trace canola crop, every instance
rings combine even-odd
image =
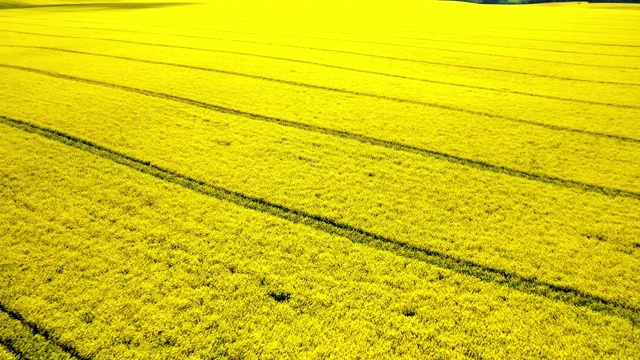
[[[506,358],[634,358],[640,350],[640,109],[640,57],[639,14],[633,6],[572,4],[502,7],[425,1],[302,4],[289,2],[127,3],[33,3],[0,7],[0,246],[0,357],[53,358]]]

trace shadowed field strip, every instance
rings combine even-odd
[[[221,187],[208,184],[204,182],[113,150],[83,139],[65,133],[34,125],[30,123],[0,115],[0,122],[6,125],[48,138],[110,160],[138,171],[211,197],[230,202],[249,209],[269,214],[295,223],[299,223],[327,233],[344,237],[355,243],[359,243],[408,258],[414,259],[461,274],[477,278],[483,281],[508,287],[515,290],[547,298],[556,301],[627,319],[635,326],[640,322],[640,309],[627,306],[592,295],[573,288],[540,281],[533,277],[525,277],[499,269],[489,267],[427,248],[411,245],[336,221],[332,219],[291,208]]]
[[[256,75],[212,68],[143,59],[121,56],[42,46],[10,45],[0,44],[0,46],[18,48],[28,48],[102,57],[160,65],[170,66],[232,75],[302,87],[375,98],[404,103],[408,103],[470,113],[477,115],[484,115],[546,128],[554,130],[576,132],[597,136],[613,138],[620,140],[640,143],[640,139],[635,139],[621,136],[581,130],[512,118],[502,117],[497,115],[430,103],[426,102],[368,93],[305,83]],[[575,103],[631,109],[640,109],[640,106],[608,103],[538,94],[502,89],[471,85],[403,76],[356,69],[337,67],[341,69],[398,78],[436,84],[495,92],[501,94],[506,93]]]
[[[20,359],[30,359],[38,357],[42,358],[46,357],[51,358],[62,358],[59,356],[53,356],[52,352],[61,353],[66,354],[65,358],[84,360],[89,360],[93,357],[83,355],[74,347],[69,344],[61,342],[46,329],[37,324],[26,319],[19,313],[8,308],[4,304],[0,303],[0,313],[3,313],[20,324],[24,331],[28,332],[34,336],[40,336],[46,341],[47,345],[50,349],[34,349],[33,344],[29,344],[29,348],[23,350],[13,338],[0,338],[0,344],[4,345],[8,350]]]
[[[577,181],[564,179],[548,175],[532,173],[476,160],[469,159],[446,153],[417,147],[387,140],[375,138],[364,135],[273,117],[247,112],[173,95],[121,85],[113,84],[95,80],[87,79],[41,70],[11,65],[0,64],[0,67],[28,72],[68,80],[122,90],[143,95],[182,103],[214,111],[233,115],[255,120],[269,122],[284,126],[296,128],[307,131],[358,141],[362,143],[385,147],[396,150],[409,152],[483,170],[551,184],[562,187],[579,189],[585,191],[594,192],[613,197],[620,196],[640,200],[640,193],[608,187],[595,185]]]
[[[167,35],[171,36],[191,38],[231,42],[283,47],[324,52],[352,55],[371,58],[390,60],[394,61],[415,63],[440,66],[457,68],[513,74],[550,79],[612,85],[640,86],[640,83],[604,81],[557,76],[494,68],[431,61],[405,58],[399,57],[340,50],[303,46],[264,42],[219,38],[206,37],[186,35],[179,35],[155,33],[134,32],[136,33],[158,35]],[[135,43],[140,43],[138,42],[117,39],[73,36],[67,35],[56,35],[17,31],[0,29],[1,31],[28,34],[33,35],[66,38],[72,38]],[[104,31],[113,31],[109,29],[94,29]],[[143,43],[147,45],[158,45],[160,44]],[[159,46],[172,46],[163,44]]]
[[[404,44],[373,41],[312,36],[305,36],[290,34],[264,33],[259,32],[237,31],[206,28],[175,26],[155,24],[144,24],[148,26],[160,27],[184,30],[194,30],[235,34],[256,35],[262,35],[278,37],[308,39],[325,40],[330,41],[354,43],[389,46],[405,48],[413,48],[463,54],[478,55],[509,59],[513,59],[566,65],[588,67],[639,70],[638,67],[616,65],[590,64],[527,57],[465,50]],[[81,23],[96,24],[96,22],[62,19],[55,19],[55,21],[74,22]],[[386,35],[383,37],[398,39],[410,39],[419,40],[419,38]],[[139,33],[138,31],[125,30],[119,29],[112,29],[111,31]],[[29,19],[50,21],[52,19],[47,19],[31,17]],[[354,33],[339,33],[337,34],[358,35],[363,35]],[[16,17],[10,16],[0,16],[7,18],[13,19]],[[598,44],[601,45],[611,45],[609,44]],[[40,25],[38,24],[28,24],[31,25]],[[106,23],[97,23],[101,25]]]

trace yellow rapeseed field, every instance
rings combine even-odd
[[[178,2],[0,1],[0,359],[170,359],[533,358],[640,358],[640,11],[638,5],[570,3],[540,5],[500,6],[429,0],[307,2],[284,0]]]

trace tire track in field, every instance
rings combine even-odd
[[[636,139],[628,137],[576,129],[498,115],[496,114],[470,110],[441,104],[394,97],[357,91],[298,82],[293,81],[212,68],[144,59],[113,55],[42,46],[10,45],[0,44],[3,47],[38,49],[109,58],[137,62],[176,67],[211,72],[243,77],[301,87],[373,98],[403,103],[409,103],[429,107],[440,108],[477,115],[488,116],[514,122],[541,127],[553,130],[587,134],[600,137],[611,138],[623,141],[640,143],[640,139]],[[567,98],[485,87],[418,78],[353,69],[358,72],[399,78],[428,83],[496,92],[501,94],[506,93],[562,101],[601,106],[606,106],[629,109],[640,109],[640,106],[607,103],[585,100]]]
[[[573,180],[565,179],[553,176],[528,172],[479,160],[470,159],[435,150],[422,148],[397,142],[376,138],[356,133],[340,130],[274,117],[244,111],[208,103],[201,101],[164,93],[115,84],[36,69],[6,64],[0,64],[0,68],[5,68],[33,73],[56,78],[110,88],[151,97],[182,103],[216,112],[228,114],[253,120],[274,123],[279,125],[360,142],[366,144],[383,147],[399,151],[414,153],[427,157],[501,174],[555,185],[561,187],[579,189],[583,191],[599,193],[611,197],[625,197],[640,200],[640,193],[632,191],[591,184]]]
[[[200,28],[152,24],[147,24],[147,26],[160,27],[186,30],[201,30],[215,32],[256,35],[265,35],[269,36],[327,40],[344,42],[369,44],[422,49],[441,51],[446,52],[466,54],[486,56],[501,58],[522,60],[574,66],[604,68],[619,69],[638,70],[638,67],[612,65],[592,64],[578,63],[556,60],[552,60],[500,54],[479,52],[444,48],[391,43],[359,40],[304,36],[288,34],[264,33],[236,31],[205,28]],[[83,23],[96,24],[96,22],[83,21],[63,19],[56,19],[56,21],[74,22]],[[414,39],[416,38],[385,35],[383,36],[389,38],[408,39]],[[49,21],[49,19],[37,18],[28,18],[32,19]],[[349,35],[363,35],[354,33],[343,33]],[[0,16],[13,19],[15,17],[9,16]],[[119,31],[127,31],[125,30],[116,30]]]
[[[571,287],[558,285],[542,281],[534,277],[526,277],[500,269],[490,267],[425,247],[421,247],[376,234],[323,216],[309,213],[211,184],[154,164],[149,161],[139,159],[86,140],[55,130],[35,125],[28,122],[0,115],[0,123],[34,134],[38,135],[101,157],[162,180],[219,200],[230,202],[245,208],[264,213],[295,223],[301,224],[332,235],[344,237],[353,242],[362,244],[403,257],[413,259],[460,274],[476,278],[481,281],[507,287],[514,290],[546,298],[552,300],[629,320],[636,327],[640,322],[640,309],[590,294]]]
[[[37,324],[26,319],[19,313],[8,308],[4,304],[0,303],[0,311],[6,314],[12,319],[17,321],[35,335],[40,335],[51,344],[58,348],[63,352],[69,355],[73,359],[84,360],[88,360],[92,359],[92,356],[83,355],[75,348],[69,344],[60,342],[50,331]],[[6,120],[2,121],[4,117],[0,116],[0,121],[6,124]]]
[[[130,32],[142,34],[170,36],[232,42],[272,46],[276,46],[299,49],[341,54],[352,55],[364,57],[422,64],[438,66],[504,73],[566,81],[571,81],[600,84],[631,86],[640,86],[640,83],[635,83],[604,81],[566,77],[533,73],[511,70],[468,65],[455,64],[425,60],[411,59],[392,56],[364,53],[351,51],[293,45],[245,40],[219,38],[184,35],[178,35],[120,30],[115,31]],[[119,41],[126,42],[118,39],[87,37],[80,37],[65,35],[55,35],[24,32],[0,29],[0,31],[29,34],[34,35],[68,38],[80,38],[96,40]],[[109,29],[89,28],[90,29],[102,31],[114,31]],[[74,29],[79,27],[70,27]],[[46,26],[44,25],[35,25],[38,26]]]
[[[6,338],[0,337],[0,349],[4,349],[18,359],[25,359],[25,354],[24,354],[14,347],[13,342],[11,338]]]
[[[11,338],[6,338],[0,337],[0,348],[3,348],[13,355],[18,359],[26,359],[26,355],[20,351],[13,345],[13,340],[12,342]]]

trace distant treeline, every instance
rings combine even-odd
[[[535,4],[540,3],[563,2],[574,2],[597,3],[640,3],[640,0],[591,0],[587,1],[565,0],[454,0],[457,1],[462,1],[483,4]]]

